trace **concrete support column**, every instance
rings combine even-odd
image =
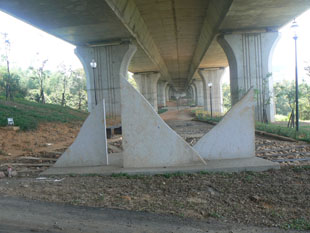
[[[204,110],[208,110],[209,111],[211,110],[210,101],[210,91],[212,92],[212,108],[213,112],[218,113],[223,113],[223,102],[222,85],[222,81],[223,75],[225,71],[224,68],[214,68],[210,69],[202,69],[198,72],[203,82],[204,88],[203,86],[204,106]],[[208,83],[212,83],[212,86],[210,90],[209,84]]]
[[[170,101],[169,91],[170,89],[170,85],[168,84],[165,89],[166,102],[169,101]]]
[[[150,73],[137,73],[133,75],[133,77],[135,80],[139,91],[148,101],[153,107],[155,110],[156,111],[158,110],[157,103],[157,83],[160,77],[160,73],[148,72]]]
[[[195,96],[194,90],[192,86],[193,85],[190,85],[187,90],[186,93],[186,95],[189,101],[188,102],[189,106],[191,106],[196,103],[195,102],[194,100],[195,98],[194,94]]]
[[[83,65],[87,80],[88,106],[88,111],[92,111],[97,104],[102,104],[102,100],[105,99],[106,115],[107,119],[111,119],[115,124],[119,124],[121,117],[120,90],[120,76],[127,77],[128,65],[136,49],[137,48],[129,43],[122,43],[124,44],[109,46],[87,47],[78,46],[75,50],[75,52]],[[92,68],[90,64],[94,60],[96,63],[96,68]]]
[[[274,121],[274,102],[272,98],[272,94],[273,84],[272,77],[267,78],[268,74],[271,73],[271,61],[273,49],[276,41],[277,41],[279,33],[277,32],[258,32],[256,33],[227,34],[219,36],[218,41],[223,48],[228,58],[230,69],[230,82],[231,88],[232,104],[237,103],[240,98],[244,95],[246,91],[252,87],[257,90],[255,109],[255,114],[256,120],[262,121],[265,115],[269,121]]]
[[[193,82],[196,88],[196,92],[197,106],[203,106],[204,104],[203,88],[203,81],[201,80],[194,80],[194,82]]]
[[[197,90],[195,84],[192,84],[191,87],[193,95],[192,96],[194,105],[197,105]]]
[[[157,88],[157,95],[158,103],[158,107],[165,107],[166,105],[166,88],[168,84],[168,82],[164,81],[158,81]]]

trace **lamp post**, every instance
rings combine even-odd
[[[210,105],[211,117],[211,119],[213,114],[212,103],[212,83],[208,83],[208,85],[210,89]]]
[[[95,105],[97,105],[97,101],[96,90],[95,73],[95,69],[97,68],[97,64],[95,60],[93,58],[92,61],[91,60],[90,65],[93,70],[94,87],[95,102]]]
[[[299,113],[298,92],[298,70],[297,53],[297,41],[298,37],[297,33],[298,25],[294,18],[293,24],[292,22],[291,28],[294,34],[293,33],[293,37],[295,45],[295,85],[296,91],[295,89],[296,98],[295,96],[296,106],[296,131],[299,131]]]

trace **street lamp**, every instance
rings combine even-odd
[[[212,106],[212,83],[208,83],[208,85],[210,89],[210,103],[211,117],[211,119],[213,114],[211,113],[213,113]]]
[[[298,70],[297,53],[297,44],[298,34],[297,36],[298,25],[294,18],[293,24],[292,22],[291,28],[293,32],[293,37],[295,44],[295,81],[296,95],[295,99],[296,103],[296,131],[300,130],[299,129],[299,114],[298,93]]]
[[[97,105],[97,101],[96,90],[95,73],[95,69],[97,68],[97,64],[95,60],[93,58],[92,61],[90,63],[91,68],[93,69],[93,73],[94,87],[95,102],[95,105]]]

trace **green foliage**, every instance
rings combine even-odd
[[[14,118],[14,123],[22,129],[20,130],[31,130],[37,127],[38,123],[45,122],[64,122],[79,121],[83,121],[87,118],[88,113],[76,110],[66,107],[62,107],[57,105],[49,104],[41,104],[24,100],[22,99],[17,99],[13,102],[9,101],[5,101],[3,97],[1,97],[0,102],[0,126],[7,126],[7,118],[12,117]]]
[[[0,69],[0,90],[1,96],[5,96],[5,91],[6,85],[9,85],[10,87],[10,91],[13,96],[19,98],[23,98],[26,96],[27,92],[26,88],[23,88],[20,84],[20,79],[21,79],[19,75],[15,73],[8,74],[4,69]]]
[[[275,121],[279,121],[288,122],[289,118],[288,116],[282,115],[275,115]]]
[[[226,83],[225,82],[222,86],[223,96],[223,100],[224,112],[227,112],[231,107],[231,98],[230,85]]]
[[[136,82],[133,77],[130,76],[128,79],[128,82],[136,89],[138,89],[137,86]]]
[[[161,109],[158,109],[158,114],[161,114],[169,110],[167,109],[163,108],[159,108]]]
[[[63,106],[67,106],[81,110],[87,110],[86,78],[83,69],[73,70],[64,64],[60,64],[58,67],[58,71],[52,72],[46,69],[47,59],[43,57],[38,53],[36,57],[33,60],[32,66],[25,70],[18,68],[10,67],[10,50],[11,46],[8,34],[0,34],[0,96],[6,96],[7,100],[9,96],[11,101],[14,101],[14,98],[24,98],[30,101],[53,104],[59,104]]]
[[[277,82],[274,86],[275,101],[276,107],[276,113],[280,115],[287,116],[290,114],[293,109],[295,109],[295,97],[296,93],[295,86],[295,82],[293,81],[288,81],[286,80],[281,82]],[[303,81],[299,84],[299,111],[300,119],[303,120],[310,120],[310,86],[305,80],[301,80]]]
[[[224,117],[220,116],[215,116],[211,117],[208,113],[207,115],[202,112],[198,110],[199,111],[196,111],[194,112],[197,119],[203,121],[217,122],[222,121],[220,120]]]
[[[287,229],[302,230],[307,231],[305,230],[310,230],[310,220],[302,219],[304,218],[300,218],[298,219],[294,219],[289,223],[284,225],[283,228]]]

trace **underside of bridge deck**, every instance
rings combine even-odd
[[[260,1],[250,0],[229,0],[225,1],[207,0],[195,0],[191,1],[183,0],[124,0],[120,1],[114,0],[98,1],[72,0],[64,1],[60,0],[46,1],[30,0],[26,1],[18,0],[1,0],[0,9],[60,38],[76,45],[100,45],[118,43],[124,40],[130,40],[137,45],[138,49],[129,66],[129,72],[152,72],[156,71],[161,73],[161,79],[169,82],[177,89],[186,89],[198,68],[219,67],[229,66],[225,53],[216,40],[216,36],[220,33],[229,33],[237,31],[253,31],[257,30],[264,31],[276,30],[293,18],[305,11],[310,5],[310,0],[264,0]]]

